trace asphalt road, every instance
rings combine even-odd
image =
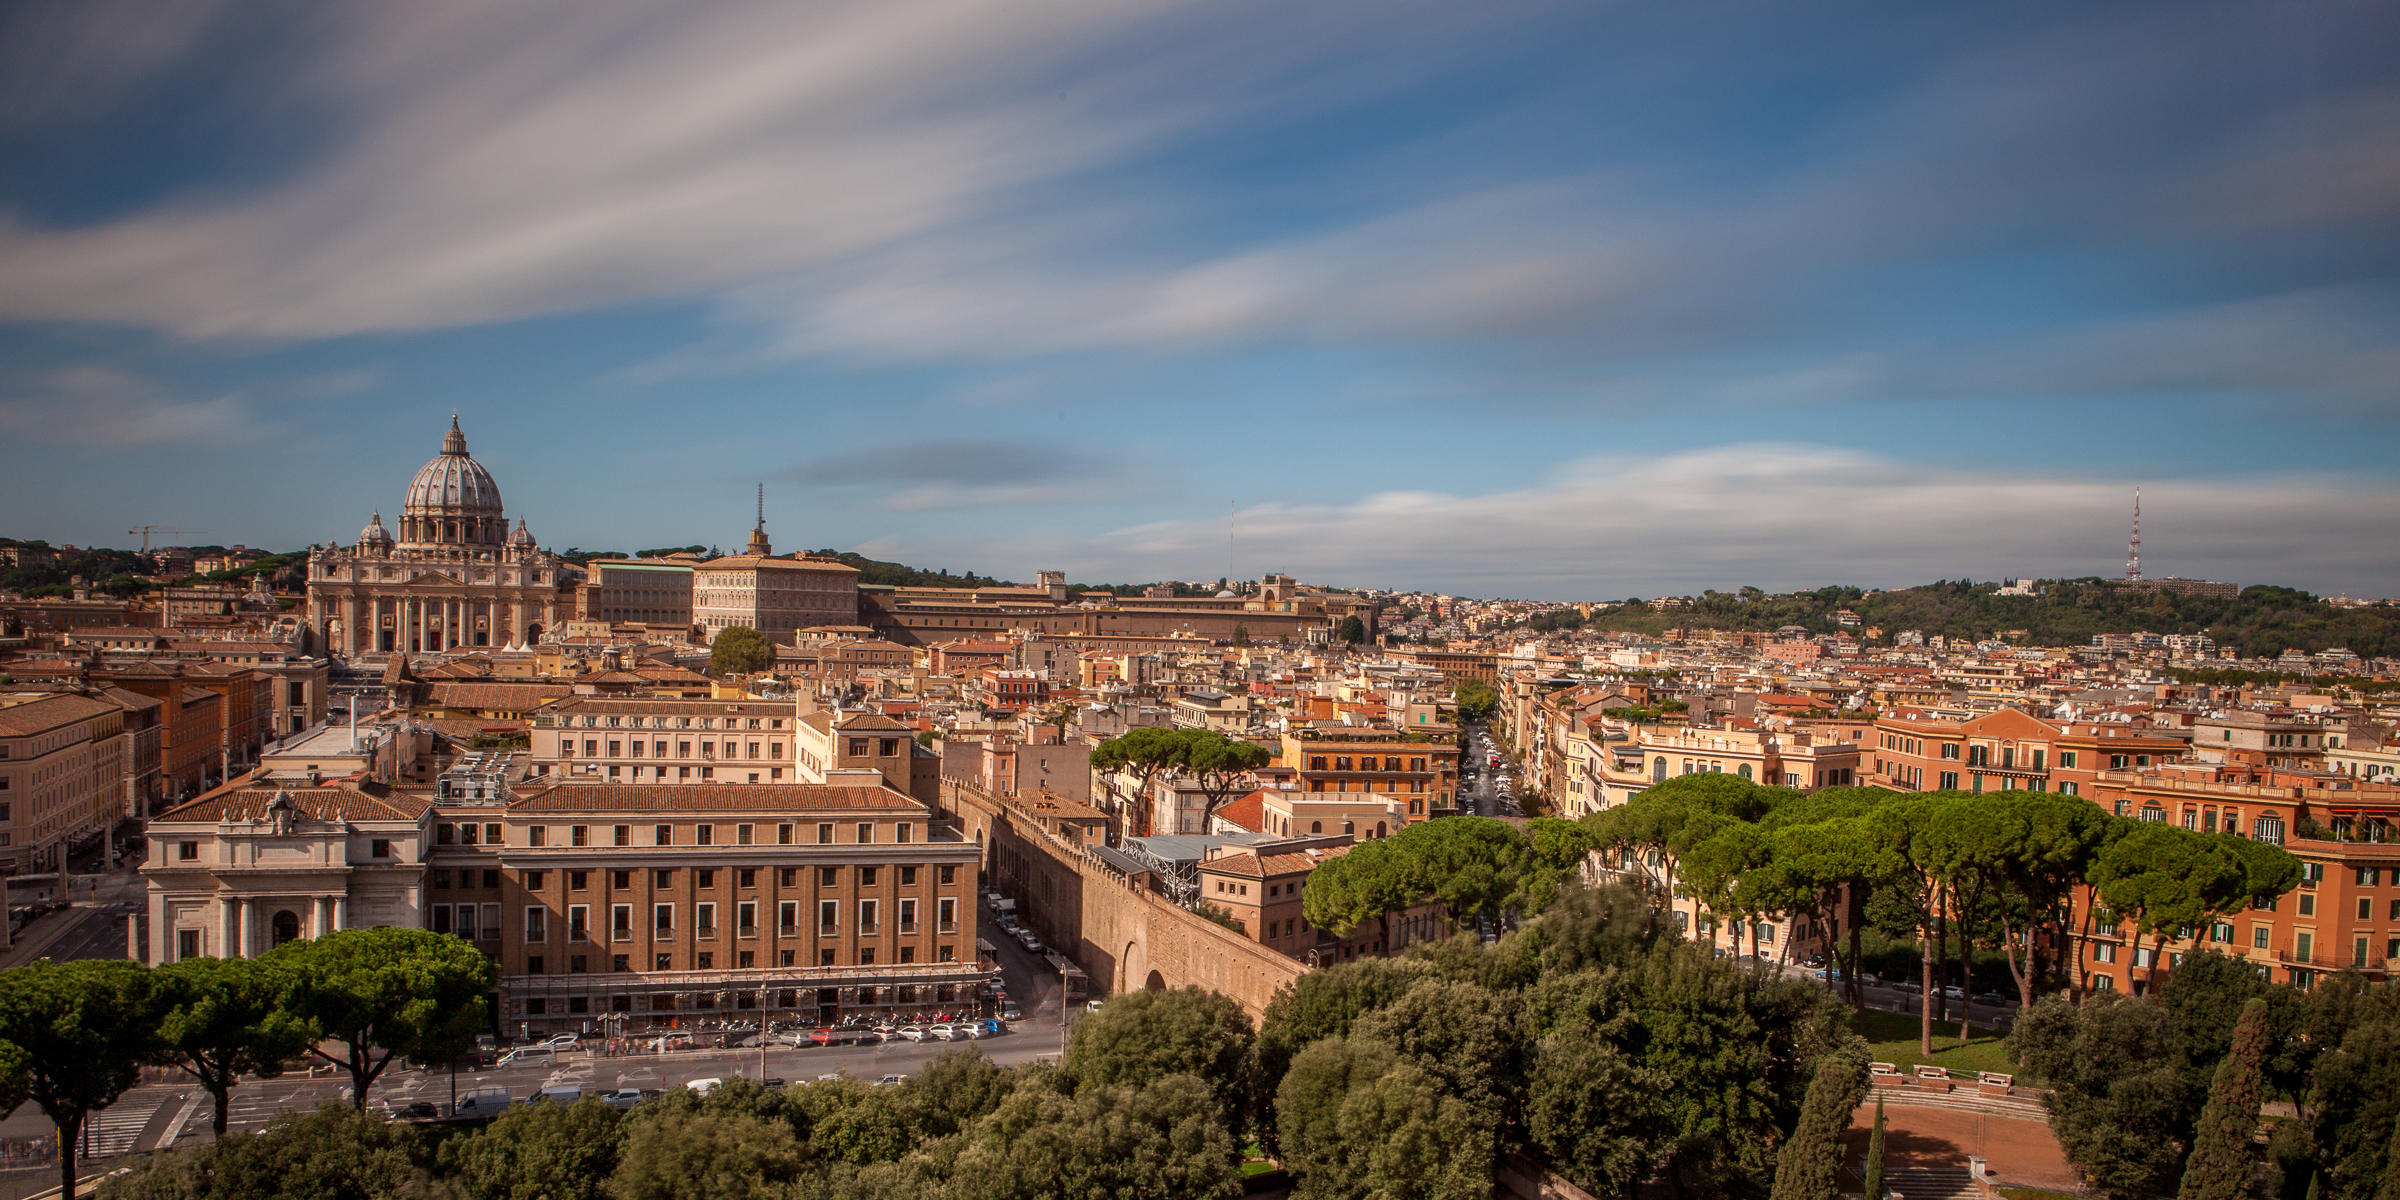
[[[968,1041],[861,1045],[692,1050],[607,1056],[588,1051],[570,1052],[547,1064],[455,1073],[457,1096],[479,1087],[505,1087],[518,1098],[550,1086],[577,1085],[596,1092],[635,1087],[665,1090],[700,1078],[780,1078],[795,1085],[838,1073],[871,1082],[890,1074],[914,1074],[942,1053],[967,1048],[1005,1066],[1059,1056],[1073,1013],[1064,1003],[1062,981],[1049,964],[995,931],[983,935],[996,944],[1009,996],[1026,1014],[1005,1033]],[[103,1157],[211,1138],[212,1109],[207,1094],[187,1084],[153,1084],[134,1089],[94,1116],[94,1150]],[[304,1111],[343,1099],[348,1077],[321,1066],[307,1073],[242,1083],[233,1093],[228,1122],[236,1129],[254,1129],[283,1113]],[[393,1067],[370,1086],[369,1099],[399,1104],[427,1100],[447,1112],[452,1097],[453,1075],[448,1069],[416,1071]],[[97,957],[123,956],[123,914],[101,910],[86,913],[89,930],[80,925],[59,939],[53,957],[62,957],[71,943],[90,943]],[[0,1139],[47,1136],[52,1128],[36,1107],[28,1104],[0,1123]]]

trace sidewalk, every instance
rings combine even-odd
[[[81,906],[59,909],[36,919],[20,932],[9,949],[0,952],[0,968],[22,966],[44,957],[56,943],[62,940],[96,910],[87,903]]]

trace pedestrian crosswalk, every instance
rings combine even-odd
[[[88,1157],[102,1158],[125,1154],[135,1149],[141,1135],[172,1093],[164,1089],[145,1089],[125,1094],[114,1104],[91,1115],[87,1122],[86,1144]]]

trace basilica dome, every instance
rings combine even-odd
[[[404,547],[494,548],[502,545],[508,533],[498,486],[488,471],[468,455],[466,443],[455,414],[440,454],[417,471],[406,494],[401,521],[400,544]]]

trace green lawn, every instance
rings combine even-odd
[[[1935,1029],[1935,1052],[1930,1058],[1919,1052],[1920,1019],[1917,1015],[1868,1010],[1855,1016],[1857,1030],[1868,1040],[1872,1061],[1896,1063],[1905,1073],[1922,1064],[1938,1065],[1955,1072],[1974,1073],[1984,1071],[2014,1073],[2016,1069],[2006,1054],[2001,1032],[1980,1028],[1973,1029],[1969,1041],[1962,1046],[1957,1039],[1957,1021],[1937,1022]]]

